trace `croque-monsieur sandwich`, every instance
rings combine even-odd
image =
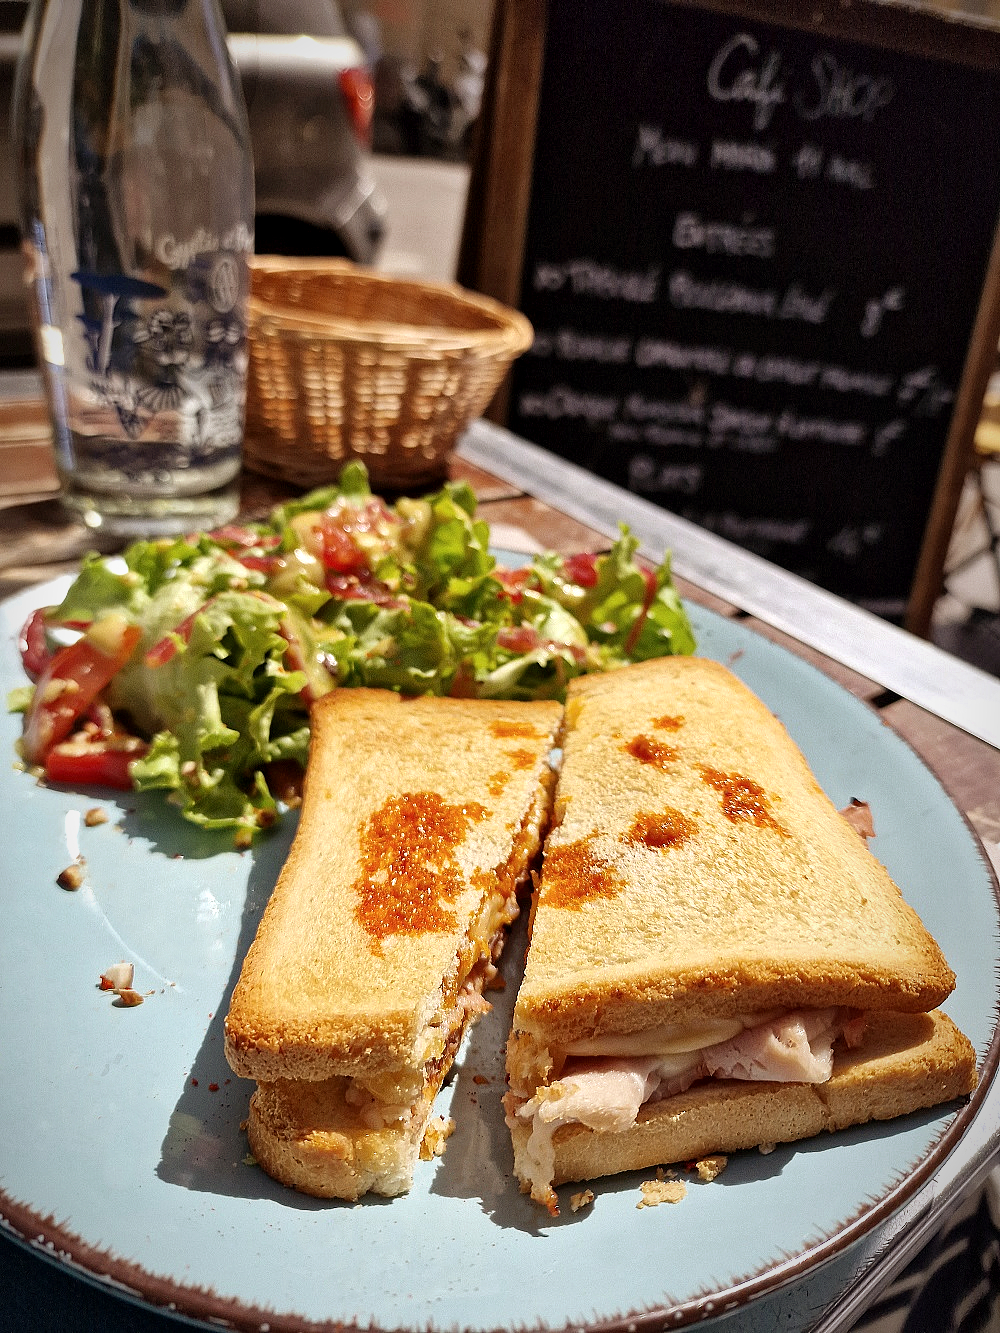
[[[572,681],[567,699],[562,764],[534,910],[530,944],[507,1051],[509,1090],[505,1100],[520,1186],[555,1213],[555,1184],[797,1139],[942,1103],[970,1092],[976,1084],[975,1051],[947,1017],[935,1009],[953,989],[954,977],[939,949],[882,866],[821,790],[797,747],[765,706],[724,667],[701,658],[670,657]]]
[[[257,1081],[247,1125],[251,1150],[262,1167],[280,1181],[315,1196],[354,1199],[368,1191],[393,1196],[408,1190],[432,1104],[469,1020],[488,1007],[481,992],[493,976],[505,926],[517,915],[516,889],[528,878],[551,803],[552,774],[549,758],[563,711],[557,702],[505,703],[424,697],[406,701],[390,691],[342,688],[313,706],[311,748],[299,828],[240,974],[226,1021],[226,1054],[235,1073]]]

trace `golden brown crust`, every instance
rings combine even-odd
[[[707,1080],[676,1096],[643,1107],[633,1128],[619,1133],[598,1133],[578,1124],[566,1125],[555,1133],[555,1184],[687,1161],[713,1153],[727,1153],[771,1143],[789,1142],[872,1120],[889,1119],[964,1096],[976,1087],[976,1058],[972,1046],[946,1015],[937,1010],[930,1014],[882,1013],[871,1016],[863,1045],[837,1054],[832,1078],[824,1084],[754,1082]],[[514,1125],[515,1172],[527,1182],[524,1152],[529,1130],[522,1121]]]
[[[365,1124],[357,1109],[344,1102],[345,1079],[321,1081],[300,1080],[286,1083],[260,1084],[251,1099],[247,1130],[251,1151],[264,1170],[281,1182],[315,1197],[354,1200],[369,1192],[392,1197],[410,1189],[421,1137],[437,1087],[437,1082],[399,1119],[385,1125]]]
[[[515,1009],[515,1028],[553,1048],[599,1032],[622,1032],[764,1009],[835,1005],[917,1011],[942,1003],[955,981],[940,951],[878,861],[825,796],[787,732],[762,703],[723,666],[704,659],[672,656],[572,681],[567,705],[563,763],[556,794],[556,825],[548,837],[526,971]]]

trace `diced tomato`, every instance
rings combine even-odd
[[[459,666],[452,680],[449,690],[449,695],[454,698],[476,698],[477,689],[474,670],[471,664],[467,661],[463,661]]]
[[[50,781],[74,786],[89,785],[111,787],[128,791],[133,785],[129,769],[132,762],[143,755],[148,747],[138,739],[128,738],[124,743],[106,742],[90,743],[76,740],[54,745],[45,758],[45,774]]]
[[[340,574],[328,571],[325,582],[327,590],[333,597],[343,600],[368,601],[385,608],[399,607],[405,605],[405,599],[396,596],[384,582],[376,579],[369,574],[355,575]]]
[[[541,645],[542,641],[537,631],[529,625],[500,628],[497,635],[497,643],[500,648],[514,653],[521,654],[533,651]]]
[[[329,571],[340,574],[358,574],[369,571],[368,562],[364,553],[351,538],[344,526],[331,515],[323,514],[320,520],[320,528],[322,543],[322,553],[321,557],[324,567]]]
[[[530,567],[524,567],[512,570],[497,566],[493,571],[493,576],[502,586],[509,600],[517,606],[523,599],[523,591],[530,582],[535,581],[533,572]]]
[[[46,629],[46,608],[38,608],[31,615],[22,627],[19,637],[19,647],[23,668],[31,680],[37,680],[52,655],[48,647]]]
[[[279,560],[277,556],[255,555],[246,555],[236,554],[235,558],[248,569],[270,575],[278,568]]]
[[[183,644],[189,643],[195,619],[204,608],[202,607],[192,613],[176,626],[170,633],[159,640],[144,654],[143,661],[147,668],[156,668],[164,665],[172,659],[178,651],[178,637]]]
[[[588,588],[596,585],[598,578],[596,566],[597,556],[590,553],[577,553],[566,558],[563,563],[566,576],[573,582],[579,586]]]
[[[110,636],[103,632],[99,640],[86,634],[73,644],[58,651],[45,665],[37,681],[25,720],[23,742],[24,756],[29,764],[42,764],[51,747],[68,736],[77,720],[86,714],[99,694],[129,659],[141,636],[140,627],[123,623],[121,630],[109,644]]]
[[[219,544],[227,548],[251,548],[270,549],[278,545],[281,539],[276,533],[263,535],[243,525],[233,523],[224,525],[211,531],[208,535]]]

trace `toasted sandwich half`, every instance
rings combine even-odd
[[[259,1164],[276,1179],[314,1196],[354,1199],[368,1191],[391,1196],[408,1190],[434,1097],[454,1058],[468,1021],[487,1008],[482,989],[493,977],[505,929],[518,913],[517,887],[528,878],[550,808],[553,777],[549,759],[563,711],[557,703],[501,703],[427,697],[407,700],[390,691],[342,689],[325,696],[313,709],[311,747],[299,829],[241,971],[226,1021],[226,1055],[235,1073],[257,1081],[247,1122],[250,1147]]]
[[[939,1006],[956,980],[941,952],[866,843],[829,801],[782,725],[734,675],[713,661],[675,656],[575,680],[567,698],[562,765],[533,914],[531,939],[507,1051],[509,1090],[505,1101],[521,1188],[557,1212],[556,1184],[800,1138],[945,1102],[973,1090],[976,1055]]]

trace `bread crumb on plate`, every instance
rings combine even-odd
[[[420,1149],[420,1159],[426,1161],[444,1154],[446,1142],[455,1129],[455,1123],[453,1119],[438,1115],[429,1120],[422,1139]]]
[[[641,1183],[642,1198],[636,1208],[653,1207],[663,1203],[670,1203],[675,1204],[681,1202],[686,1196],[687,1188],[683,1181],[661,1178],[653,1180],[648,1180]]]
[[[570,1195],[570,1205],[571,1211],[575,1213],[588,1206],[594,1201],[595,1197],[594,1191],[588,1188]]]
[[[699,1159],[695,1163],[695,1169],[700,1180],[707,1183],[713,1181],[724,1171],[728,1164],[728,1158],[720,1153]]]

